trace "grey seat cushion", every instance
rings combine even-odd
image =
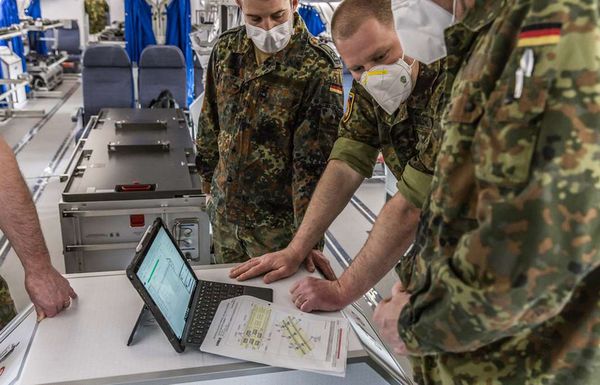
[[[82,74],[84,109],[86,120],[91,116],[96,114],[103,108],[129,108],[134,107],[134,103],[133,82],[131,68],[131,63],[126,52],[122,47],[116,46],[91,46],[86,49],[83,56],[83,67]]]
[[[139,98],[142,108],[148,107],[151,101],[159,96],[162,91],[169,90],[181,108],[187,107],[186,76],[186,66],[185,59],[180,49],[174,46],[166,46],[152,45],[145,48],[140,56],[139,67],[139,77],[138,81],[139,91]]]

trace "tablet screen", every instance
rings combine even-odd
[[[136,273],[146,290],[169,324],[176,336],[181,339],[185,327],[187,310],[196,286],[196,280],[193,272],[187,266],[165,229],[161,226]]]

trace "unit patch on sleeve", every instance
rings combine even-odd
[[[346,109],[341,122],[345,123],[349,120],[353,109],[354,104],[355,94],[352,90],[349,94]]]

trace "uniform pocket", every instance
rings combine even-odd
[[[550,85],[553,77],[553,70],[534,66],[531,74],[519,74],[519,70],[522,66],[523,57],[528,55],[534,60],[550,54],[554,47],[537,47],[517,50],[495,88],[490,95],[486,105],[484,117],[475,137],[474,156],[476,160],[476,177],[482,181],[507,186],[517,186],[525,183],[529,180],[531,165],[539,134],[542,115],[545,109]]]

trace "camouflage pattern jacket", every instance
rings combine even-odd
[[[85,0],[85,12],[87,13],[89,22],[89,34],[95,34],[103,31],[107,24],[107,13],[109,12],[109,8],[108,3],[104,0]]]
[[[439,148],[439,141],[432,136],[434,126],[439,122],[435,119],[445,83],[442,69],[443,60],[427,66],[420,63],[417,80],[411,95],[393,115],[388,115],[358,82],[354,81],[348,99],[346,111],[340,125],[339,136],[334,145],[330,158],[343,161],[366,178],[371,176],[379,151],[383,153],[385,162],[397,179],[399,192],[416,207],[420,208],[429,192],[436,154]]]
[[[215,208],[228,222],[251,228],[259,226],[278,227],[299,225],[317,183],[326,165],[327,159],[337,135],[337,130],[343,111],[343,93],[341,79],[341,61],[329,47],[320,43],[308,33],[303,21],[295,13],[295,32],[288,46],[258,66],[255,56],[254,46],[243,27],[234,28],[221,36],[213,49],[207,70],[205,98],[199,125],[197,165],[204,182],[212,181],[211,192]]]
[[[600,374],[600,22],[599,0],[477,0],[462,22],[447,30],[449,97],[442,123],[443,138],[435,169],[430,202],[424,211],[417,239],[421,249],[411,273],[401,277],[412,296],[400,315],[399,332],[414,358],[416,377],[421,384],[474,384],[513,385],[599,384]]]

